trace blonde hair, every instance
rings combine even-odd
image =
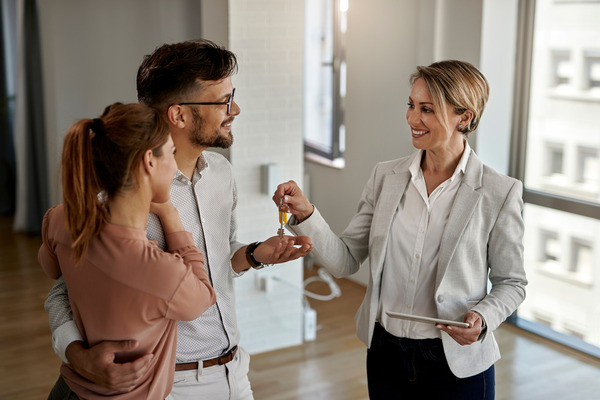
[[[459,130],[466,136],[477,128],[489,96],[489,84],[482,73],[470,63],[456,60],[447,60],[434,63],[428,66],[418,66],[416,71],[410,77],[410,84],[413,85],[417,79],[423,79],[429,91],[433,101],[434,110],[445,110],[445,104],[452,106],[456,114],[460,115],[469,110],[473,113],[473,117],[466,126]],[[444,127],[448,128],[448,119],[446,113],[437,111],[435,115]]]

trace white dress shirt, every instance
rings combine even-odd
[[[438,262],[439,248],[446,224],[466,167],[471,149],[465,140],[465,150],[452,176],[443,182],[428,195],[421,165],[423,151],[417,151],[410,166],[411,178],[393,218],[384,263],[381,287],[381,294],[378,313],[378,320],[387,331],[395,336],[416,339],[441,337],[441,332],[434,324],[411,321],[389,317],[387,311],[431,317],[438,317],[434,296],[435,281]]]

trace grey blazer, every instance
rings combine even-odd
[[[501,357],[493,332],[524,301],[526,281],[523,258],[522,182],[500,174],[488,167],[472,152],[450,213],[440,246],[436,280],[435,295],[438,317],[443,319],[462,320],[467,311],[472,310],[481,314],[487,325],[487,331],[476,343],[463,347],[442,331],[444,350],[451,370],[459,378],[471,376],[486,370]],[[413,156],[377,164],[364,188],[356,214],[340,237],[334,234],[316,208],[313,214],[299,225],[293,216],[288,226],[294,234],[311,236],[316,263],[324,267],[337,277],[347,276],[357,272],[361,264],[367,257],[370,271],[369,282],[364,300],[356,315],[357,335],[369,347],[377,315],[383,266],[388,242],[391,222],[410,179],[409,166]],[[488,291],[488,277],[492,288]]]

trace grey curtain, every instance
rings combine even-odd
[[[5,56],[7,52],[6,39],[4,35],[4,27],[0,25],[0,214],[4,215],[13,214],[15,209],[15,162],[12,125],[13,106],[12,101],[7,84],[7,60]],[[2,24],[5,18],[3,7],[0,7],[0,24]]]
[[[49,196],[47,170],[45,121],[41,47],[38,10],[36,0],[22,0],[22,26],[19,32],[21,38],[19,52],[16,113],[15,126],[15,143],[17,159],[17,201],[14,225],[15,230],[36,234],[40,232],[43,216],[49,205]]]

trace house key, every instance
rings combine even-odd
[[[278,206],[279,212],[279,217],[280,227],[277,232],[280,239],[283,238],[285,232],[284,231],[284,226],[287,222],[287,214],[289,211],[288,207],[284,204],[283,199],[284,198],[281,198],[279,208]]]

